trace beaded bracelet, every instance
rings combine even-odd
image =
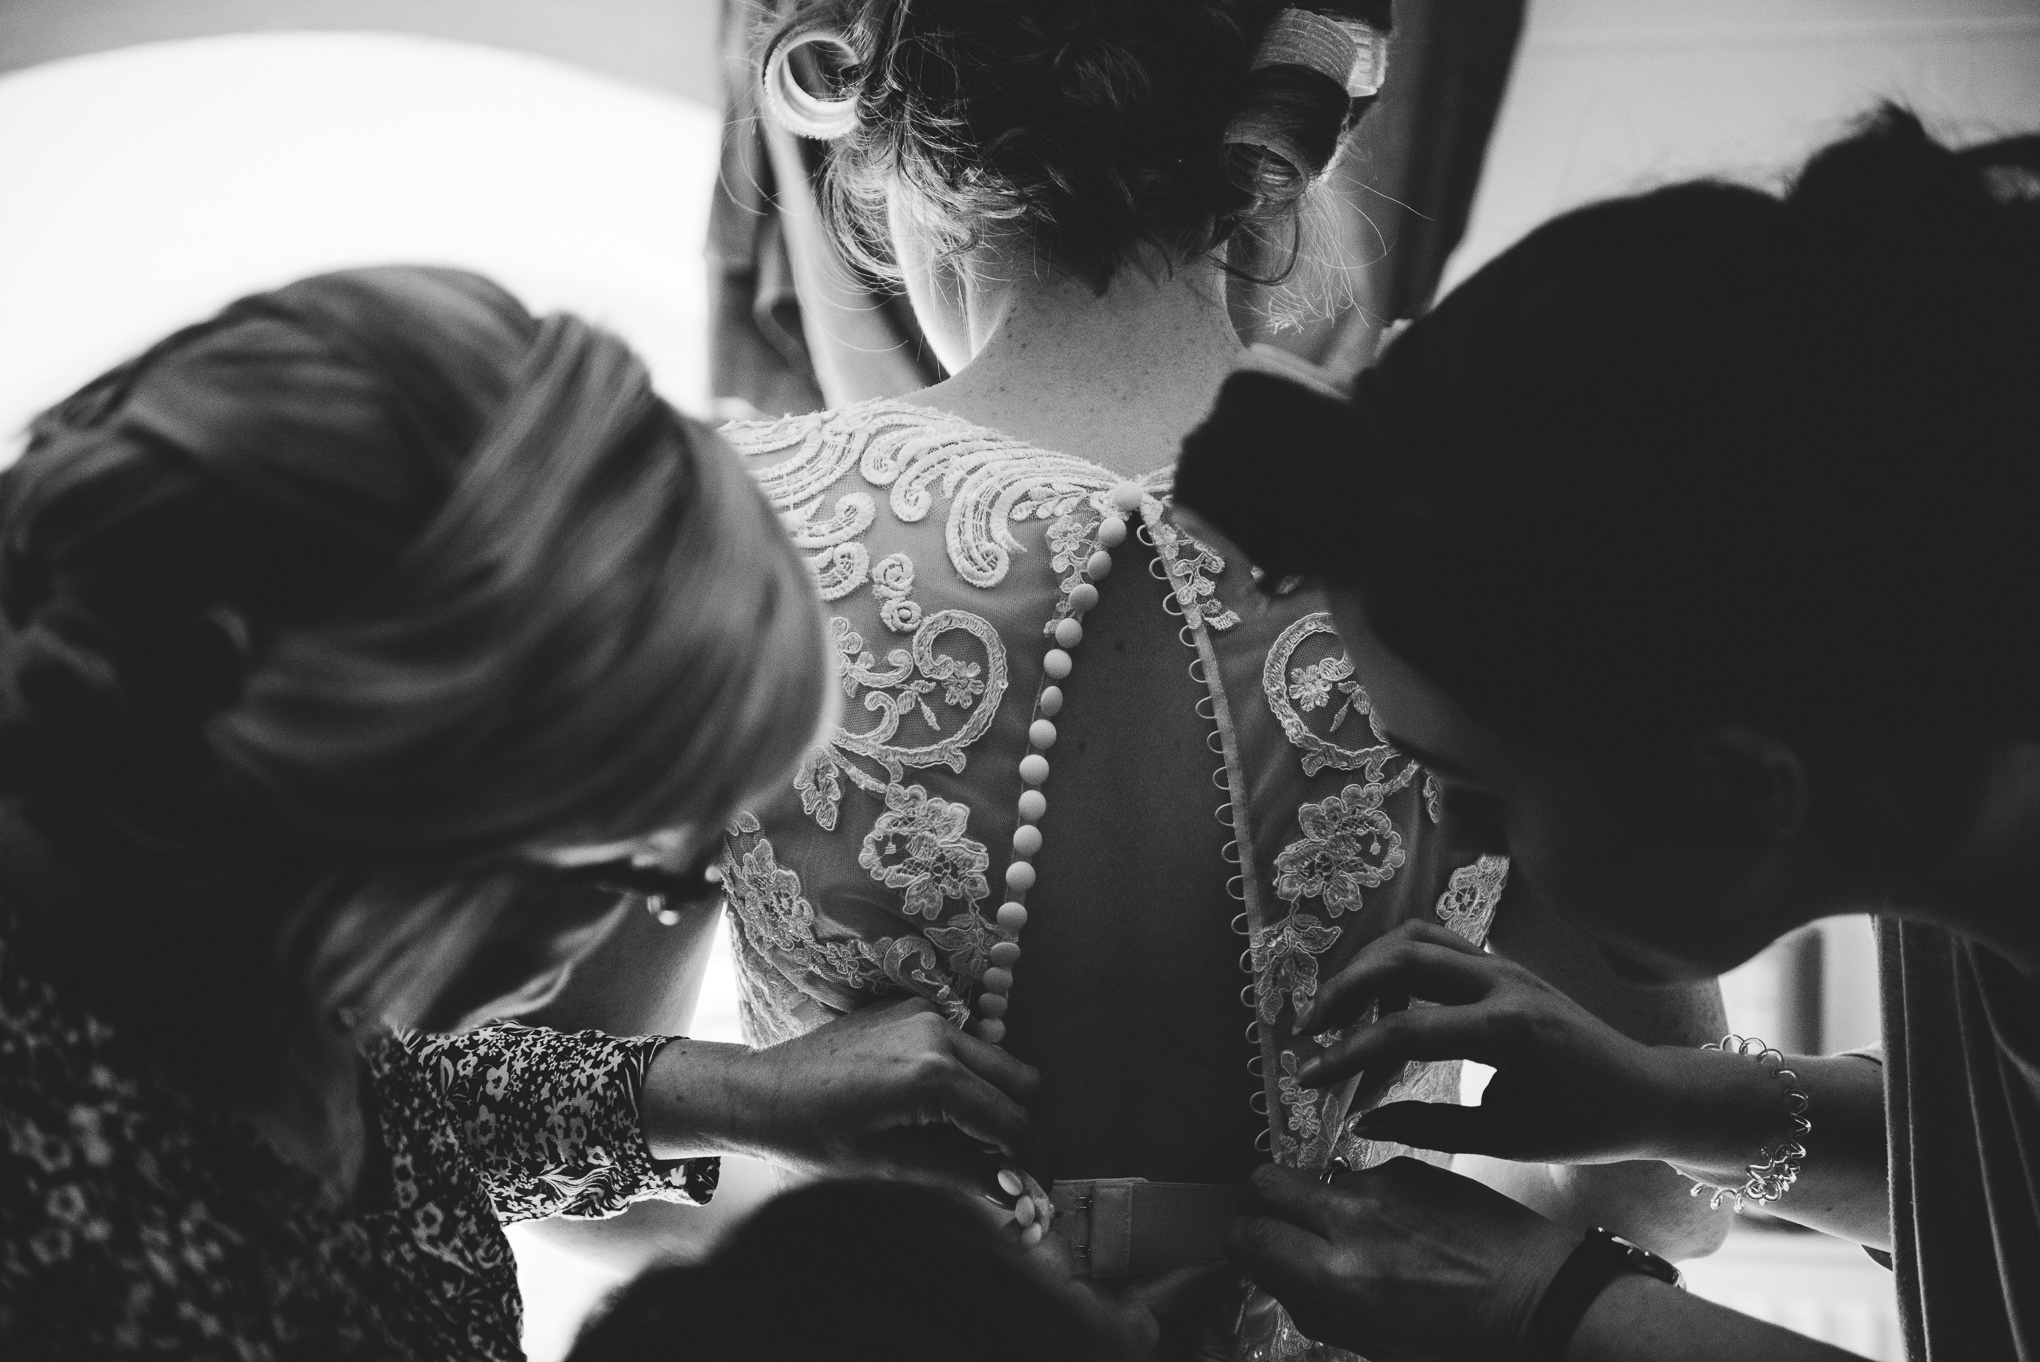
[[[1720,1041],[1705,1044],[1700,1048],[1753,1058],[1761,1068],[1769,1064],[1785,1092],[1790,1130],[1786,1139],[1759,1150],[1759,1160],[1747,1165],[1748,1181],[1740,1188],[1725,1188],[1694,1177],[1690,1195],[1697,1197],[1704,1191],[1710,1192],[1709,1209],[1717,1209],[1723,1200],[1731,1200],[1734,1211],[1741,1214],[1745,1200],[1763,1205],[1778,1202],[1797,1180],[1807,1151],[1802,1140],[1810,1133],[1809,1098],[1793,1070],[1785,1067],[1783,1054],[1761,1040],[1729,1034]]]

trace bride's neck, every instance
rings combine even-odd
[[[1165,275],[1127,268],[1101,297],[1087,284],[1058,271],[971,290],[966,305],[974,357],[959,373],[914,398],[1045,449],[1091,459],[1125,474],[1138,474],[1173,463],[1180,441],[1206,414],[1224,377],[1239,364],[1243,349],[1225,310],[1222,273],[1198,262]]]

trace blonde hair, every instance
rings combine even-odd
[[[330,274],[244,300],[98,380],[36,422],[27,455],[0,478],[0,599],[11,627],[0,780],[62,860],[86,873],[130,928],[131,950],[154,952],[171,996],[144,999],[277,1048],[339,1007],[417,1011],[529,887],[525,855],[539,845],[622,840],[679,824],[711,829],[805,750],[829,695],[828,649],[809,573],[732,451],[654,395],[645,368],[620,341],[567,316],[537,320],[490,282],[458,271],[395,268]]]

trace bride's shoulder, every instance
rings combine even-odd
[[[1010,449],[1017,442],[951,413],[897,398],[880,398],[823,411],[774,419],[731,422],[720,429],[771,499],[784,509],[810,501],[856,471],[861,482],[887,488],[911,469],[923,473],[991,448]]]
[[[862,447],[876,439],[902,434],[944,435],[959,441],[999,437],[951,413],[896,398],[876,398],[817,412],[770,418],[731,421],[720,432],[747,459],[794,457],[824,444]]]

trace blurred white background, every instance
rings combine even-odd
[[[705,354],[702,246],[717,147],[717,113],[676,89],[705,95],[707,4],[606,3],[603,60],[573,6],[526,0],[405,0],[404,4],[164,3],[159,0],[15,0],[0,7],[1,68],[62,56],[0,77],[0,455],[9,458],[26,417],[137,347],[241,294],[320,269],[393,260],[464,265],[493,274],[536,308],[570,308],[613,328],[644,352],[665,392],[684,407],[704,409]],[[1600,195],[1701,171],[1768,180],[1880,96],[1909,100],[1950,133],[2040,127],[2040,0],[1536,0],[1456,277],[1553,212]],[[1697,1291],[1879,1358],[1899,1358],[1887,1277],[1852,1247],[1816,1236],[1750,1230],[1689,1273]],[[1836,922],[1759,960],[1726,982],[1734,1026],[1779,1042],[1840,1051],[1875,1039],[1875,986],[1865,925]],[[585,1306],[612,1281],[611,1271],[519,1232],[530,1354],[539,1362],[560,1357]],[[477,36],[525,51],[377,32],[254,33],[127,46],[168,33],[301,24],[331,28],[373,11],[395,26]],[[726,948],[718,947],[694,1034],[735,1039],[734,993]],[[725,1171],[734,1202],[764,1189],[756,1166]],[[570,62],[583,59],[642,79],[633,84]],[[668,55],[685,78],[660,79]]]
[[[490,273],[538,309],[570,308],[619,332],[646,356],[669,398],[699,410],[706,384],[702,247],[719,139],[719,115],[703,105],[539,57],[427,38],[374,34],[252,34],[147,45],[45,64],[0,79],[0,431],[12,440],[30,414],[142,345],[244,293],[338,266],[395,261],[462,265]]]

